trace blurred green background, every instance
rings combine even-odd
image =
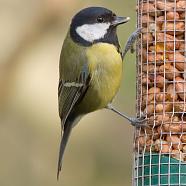
[[[71,18],[79,9],[93,5],[106,7],[111,9],[119,15],[130,16],[132,21],[120,27],[118,31],[121,47],[126,42],[127,38],[135,29],[136,16],[135,12],[136,0],[118,0],[114,1],[102,0],[38,0],[0,0],[0,20],[1,24],[0,35],[0,127],[0,186],[57,186],[59,185],[68,186],[129,186],[132,182],[132,166],[133,156],[132,152],[133,146],[133,130],[127,121],[111,112],[104,110],[93,113],[83,118],[78,126],[74,128],[65,154],[63,168],[59,182],[56,181],[56,175],[59,143],[60,141],[60,121],[58,116],[57,103],[58,69],[59,56],[63,40],[67,31]],[[120,91],[115,100],[114,103],[121,111],[135,116],[135,55],[128,54],[125,59],[123,80]]]

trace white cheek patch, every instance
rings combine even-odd
[[[78,35],[84,39],[85,40],[89,42],[92,42],[99,39],[104,38],[105,34],[106,34],[109,27],[110,27],[110,23],[96,23],[94,24],[85,24],[81,26],[77,27],[76,31]]]

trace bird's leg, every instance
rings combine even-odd
[[[130,49],[131,53],[134,53],[135,52],[134,45],[135,42],[141,32],[142,29],[140,28],[141,29],[137,29],[135,32],[134,31],[128,39],[124,48],[124,50],[122,54],[122,58],[123,60],[125,56]]]
[[[133,117],[129,117],[126,115],[122,113],[113,107],[112,104],[108,104],[106,108],[116,113],[126,119],[130,122],[132,126],[139,127],[147,127],[146,123],[147,119],[146,120],[145,116],[139,117],[140,118]]]

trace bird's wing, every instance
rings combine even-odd
[[[59,106],[59,113],[61,120],[61,128],[63,131],[63,135],[61,139],[59,155],[58,163],[57,178],[58,180],[59,176],[59,172],[61,171],[62,164],[62,160],[66,145],[68,141],[73,124],[73,122],[75,118],[68,118],[68,117],[76,103],[81,100],[85,93],[88,88],[88,87],[90,80],[89,72],[86,64],[85,64],[80,71],[79,75],[77,79],[73,81],[64,81],[62,78],[59,82],[58,92]]]
[[[87,65],[84,65],[81,70],[79,76],[76,80],[72,81],[64,81],[62,78],[59,82],[58,91],[59,111],[59,113],[61,120],[62,129],[63,129],[65,124],[66,120],[75,104],[84,96],[84,94],[88,87],[90,79],[89,73]]]

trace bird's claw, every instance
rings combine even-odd
[[[148,127],[147,123],[148,119],[143,116],[139,117],[132,117],[131,116],[130,121],[132,125],[133,126],[138,128],[141,127]]]
[[[134,31],[128,39],[126,44],[124,48],[124,50],[122,54],[122,58],[123,60],[125,56],[130,49],[131,53],[134,53],[135,51],[135,47],[134,46],[135,42],[140,34],[142,30],[142,28],[138,28],[135,32]]]

